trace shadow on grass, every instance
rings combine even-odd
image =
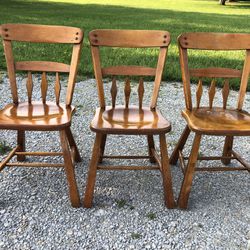
[[[80,27],[85,31],[85,35],[83,53],[79,69],[81,74],[93,77],[92,63],[87,36],[88,32],[93,29],[103,28],[126,29],[147,29],[168,30],[171,34],[172,39],[163,79],[174,80],[180,80],[181,76],[179,66],[178,51],[176,43],[178,35],[184,32],[194,32],[198,31],[209,32],[247,32],[249,28],[247,15],[235,15],[176,11],[164,9],[148,9],[96,4],[78,4],[26,1],[15,1],[1,0],[1,23],[13,22],[14,23],[31,23],[57,25],[64,25]],[[109,59],[104,59],[104,64],[108,65],[112,61],[114,65],[119,63],[122,59],[122,63],[132,64],[138,62],[143,65],[153,66],[157,58],[156,52],[147,51],[146,56],[138,50],[134,53],[132,57],[126,58],[127,52],[118,53],[109,53],[104,49],[104,56]],[[243,63],[238,57],[243,53],[232,55],[226,55],[221,54],[221,59],[215,58],[213,54],[209,56],[200,56],[194,66],[201,66],[208,65],[208,59],[214,61],[214,66],[218,65],[226,61],[229,67],[237,67]],[[23,44],[19,43],[15,48],[18,50],[19,56],[15,59],[19,60],[24,57],[29,58],[33,54],[38,56],[42,60],[48,60],[51,55],[47,50],[50,48],[45,45],[39,49],[31,46],[28,53]],[[60,61],[66,61],[68,53],[60,54],[59,49],[54,49],[52,55]],[[0,48],[0,68],[5,69],[3,50],[2,45]]]
[[[234,2],[228,3],[228,1],[226,6],[233,9],[250,9],[250,1],[236,1],[238,2]]]

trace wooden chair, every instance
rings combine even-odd
[[[95,132],[96,136],[89,168],[87,183],[84,201],[84,206],[88,208],[92,206],[92,201],[97,170],[133,170],[160,169],[162,174],[165,202],[168,208],[174,208],[174,201],[172,187],[171,174],[169,164],[165,134],[170,131],[171,127],[168,121],[167,122],[156,108],[157,99],[170,38],[170,34],[166,31],[120,30],[92,30],[89,35],[93,62],[99,98],[100,108],[97,109],[95,116],[90,126],[91,130]],[[156,68],[137,66],[119,66],[101,67],[99,49],[100,46],[131,48],[160,48],[157,66]],[[149,156],[104,156],[106,138],[108,134],[141,135],[147,136]],[[143,106],[144,85],[141,77],[138,86],[139,105],[130,105],[129,101],[131,89],[129,76],[155,76],[153,92],[150,106]],[[152,163],[156,162],[157,166],[104,166],[100,164],[103,158],[114,159],[137,159],[148,158]],[[116,105],[117,88],[115,76],[118,75],[127,76],[124,87],[125,101],[125,105]],[[107,75],[113,76],[111,91],[112,102],[112,106],[106,106],[103,85],[103,76]],[[153,135],[159,135],[160,144],[161,158],[157,153],[155,149]]]
[[[178,37],[180,60],[186,105],[186,109],[181,112],[187,123],[187,124],[170,159],[170,164],[176,164],[178,157],[184,174],[184,178],[179,196],[178,203],[180,208],[187,208],[188,199],[191,188],[194,171],[218,171],[241,170],[250,170],[250,165],[237,153],[233,149],[233,140],[234,136],[250,136],[250,114],[243,110],[243,105],[249,77],[250,67],[250,34],[233,34],[211,33],[184,33]],[[199,68],[191,69],[188,65],[188,49],[205,50],[246,50],[246,55],[243,70],[227,68]],[[202,135],[206,135],[225,136],[224,148],[221,156],[208,156],[210,157],[199,156],[199,148]],[[233,78],[240,78],[241,80],[237,104],[237,108],[227,108],[227,102],[229,95],[229,80]],[[196,167],[197,160],[220,160],[226,165],[230,164],[231,159],[237,159],[244,167],[232,167],[228,166],[218,167]],[[209,105],[203,107],[200,105],[203,91],[202,84],[202,79],[205,77],[212,78],[211,85],[208,92]],[[213,103],[216,92],[216,78],[220,78],[224,79],[224,86],[222,90],[222,107],[214,107]],[[193,144],[189,157],[184,157],[182,151],[189,135],[191,131],[195,133]],[[196,106],[192,101],[192,95],[190,85],[190,77],[194,77],[199,78],[196,94]],[[185,159],[189,159],[187,165],[183,164]]]
[[[81,158],[79,153],[70,128],[72,115],[75,108],[71,105],[74,88],[78,62],[80,55],[83,37],[83,33],[81,29],[72,27],[22,24],[5,24],[0,26],[7,65],[13,103],[6,105],[0,112],[0,129],[13,130],[17,130],[17,145],[0,164],[0,170],[7,166],[34,167],[65,167],[68,182],[70,198],[72,206],[76,207],[80,207],[80,201],[74,171],[73,161],[79,162]],[[73,45],[73,51],[70,65],[56,62],[40,61],[15,61],[13,56],[12,41],[47,43],[60,43]],[[25,131],[59,131],[62,149],[62,152],[25,152]],[[27,71],[27,90],[28,102],[20,102],[18,95],[18,86],[16,82],[16,70],[21,71]],[[64,160],[64,164],[49,164],[41,162],[25,162],[25,157],[29,155],[34,156],[63,156]],[[32,82],[32,72],[42,72],[41,85],[41,100],[32,100],[33,83]],[[46,99],[48,86],[46,72],[56,72],[55,91],[55,101],[51,102]],[[61,88],[59,76],[60,72],[65,72],[69,74],[65,104],[60,103],[60,92]],[[17,162],[9,162],[15,154],[17,157]]]

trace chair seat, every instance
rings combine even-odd
[[[200,132],[204,134],[223,135],[250,135],[250,114],[245,111],[241,111],[233,109],[226,109],[215,107],[213,108],[203,107],[198,109],[194,107],[192,111],[187,110],[183,110],[182,113],[183,116],[186,120],[190,129],[195,132]]]
[[[171,126],[169,122],[164,118],[158,110],[153,111],[148,107],[143,107],[140,109],[136,106],[129,106],[129,108],[125,108],[124,106],[116,106],[114,109],[110,106],[106,106],[105,110],[100,108],[97,108],[95,116],[91,123],[90,127],[92,131],[113,134],[153,134],[166,133],[171,130]]]
[[[56,103],[50,102],[43,103],[38,101],[35,101],[30,104],[27,102],[22,102],[17,105],[13,104],[9,104],[3,108],[0,112],[0,129],[13,129],[38,130],[57,130],[65,127],[70,125],[72,114],[74,107],[68,107],[64,104],[57,105]]]

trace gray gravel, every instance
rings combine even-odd
[[[160,172],[151,171],[98,172],[94,200],[94,207],[90,209],[75,209],[70,206],[66,181],[63,169],[48,169],[6,168],[0,175],[0,249],[132,249],[250,249],[250,229],[249,174],[245,172],[211,173],[196,174],[194,180],[189,202],[189,209],[184,211],[177,209],[169,210],[164,206]],[[77,107],[77,112],[73,119],[72,129],[83,159],[76,167],[77,180],[81,197],[85,187],[88,165],[94,138],[94,134],[89,130],[89,125],[97,105],[97,94],[94,80],[90,79],[78,82],[75,90],[74,103]],[[164,116],[172,122],[172,131],[167,136],[169,153],[171,153],[185,125],[180,113],[184,105],[183,91],[180,83],[163,83],[161,88],[158,105]],[[134,153],[142,154],[146,152],[146,138],[138,136],[110,136],[107,141],[107,153]],[[33,132],[27,134],[27,150],[60,150],[58,133],[53,132],[47,133]],[[224,138],[216,137],[204,137],[201,149],[202,153],[208,155],[215,154],[217,149],[222,147]],[[250,138],[237,138],[235,144],[236,150],[242,152],[245,158],[250,160]],[[0,86],[1,90],[0,103],[1,108],[9,101],[10,95],[7,77],[3,76]],[[173,181],[175,197],[177,198],[183,176],[178,166],[172,166]],[[0,131],[0,141],[6,140],[12,148],[15,144],[16,133],[8,131]],[[20,95],[24,97],[26,93],[24,76],[19,76],[18,83],[21,87]],[[152,83],[147,83],[145,87],[146,91],[146,100],[149,100]],[[234,105],[236,101],[236,93],[231,91],[230,100],[230,105]],[[136,100],[136,84],[133,84],[133,91],[132,100]],[[35,86],[39,88],[39,77],[35,77]],[[191,136],[186,148],[188,153],[192,140]],[[34,98],[39,98],[41,92],[35,91]],[[245,106],[249,108],[250,101],[249,96]],[[106,83],[106,91],[109,91],[110,83]],[[122,99],[122,90],[118,98]],[[50,96],[53,93],[51,84]],[[211,162],[215,165],[221,163]]]

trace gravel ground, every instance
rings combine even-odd
[[[150,171],[98,172],[94,200],[94,205],[92,209],[75,209],[70,206],[66,180],[63,169],[44,169],[6,168],[0,175],[0,249],[177,249],[250,249],[250,229],[249,174],[245,172],[209,173],[196,174],[189,201],[189,209],[184,211],[177,209],[169,210],[164,206],[160,172]],[[74,103],[77,107],[77,111],[73,119],[72,130],[75,136],[83,161],[76,166],[77,181],[81,197],[84,191],[88,166],[95,133],[90,132],[89,125],[97,105],[97,94],[94,80],[90,79],[78,82],[75,90]],[[167,136],[169,153],[171,153],[185,125],[184,120],[179,113],[184,106],[184,99],[181,84],[177,83],[163,83],[161,88],[158,105],[164,116],[172,122],[172,131]],[[107,153],[134,153],[142,154],[147,152],[146,138],[138,136],[110,136],[107,140]],[[58,133],[53,132],[47,133],[33,132],[27,134],[27,150],[60,150]],[[203,137],[201,152],[207,155],[216,154],[217,147],[221,150],[223,143],[223,137]],[[250,138],[237,138],[235,144],[236,150],[241,151],[246,159],[250,160]],[[9,101],[10,95],[7,77],[3,76],[0,86],[1,90],[0,103],[1,107]],[[177,198],[183,176],[178,166],[172,166],[173,181],[175,197]],[[0,131],[0,141],[6,140],[12,148],[15,144],[16,133],[11,131]],[[25,77],[19,76],[18,83],[21,87],[20,96],[25,97]],[[149,100],[152,83],[147,83],[145,87],[146,96],[145,100]],[[236,101],[236,92],[230,92],[230,105],[234,105]],[[133,84],[132,100],[136,100],[136,88],[137,84]],[[186,147],[188,153],[192,140],[191,136]],[[40,80],[37,75],[35,82],[38,89]],[[40,92],[34,92],[34,98],[39,98]],[[109,91],[110,83],[106,83],[106,91]],[[250,101],[249,96],[245,105],[249,107]],[[213,162],[209,164],[215,165],[220,163]],[[120,91],[119,100],[122,96]]]

